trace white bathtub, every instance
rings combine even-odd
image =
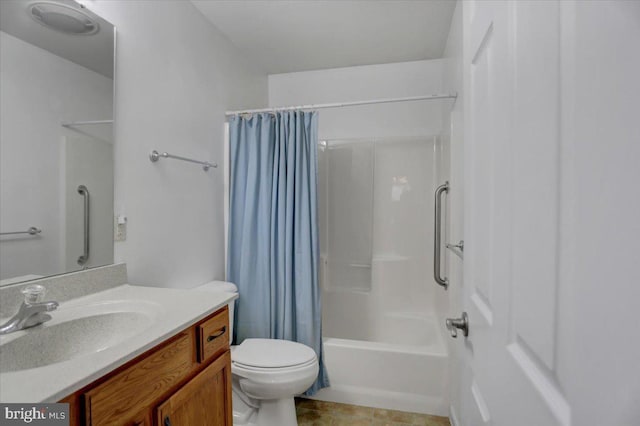
[[[448,357],[439,327],[432,318],[420,318],[397,314],[386,314],[384,318],[390,329],[416,331],[416,334],[394,335],[394,342],[351,340],[328,337],[324,338],[325,361],[332,387],[323,389],[315,395],[314,399],[405,411],[447,416],[449,407],[447,382],[448,370]]]

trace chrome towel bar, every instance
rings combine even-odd
[[[201,161],[179,156],[170,154],[166,152],[160,153],[156,150],[153,150],[149,156],[151,162],[157,162],[160,157],[165,158],[170,158],[194,163],[203,165],[203,171],[208,171],[210,167],[216,168],[218,167],[217,163],[212,163],[204,161]]]
[[[24,231],[4,232],[0,233],[0,235],[11,235],[24,234],[35,235],[39,234],[43,231],[42,230],[33,226]]]

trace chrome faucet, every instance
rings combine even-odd
[[[24,295],[24,301],[19,308],[18,312],[4,324],[0,326],[0,335],[6,334],[35,326],[43,323],[52,319],[52,317],[46,313],[57,309],[59,305],[57,301],[41,302],[45,292],[45,288],[40,285],[32,285],[25,288],[21,291]]]

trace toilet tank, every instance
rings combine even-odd
[[[222,281],[212,281],[199,286],[192,289],[194,290],[206,292],[215,292],[238,293],[238,289],[236,285],[230,282]],[[234,327],[234,311],[235,299],[228,303],[229,315],[229,324],[230,328],[229,333],[229,340],[230,346],[232,343]]]

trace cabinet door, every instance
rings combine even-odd
[[[125,425],[136,424],[139,420],[139,413],[153,408],[158,401],[174,389],[191,374],[195,367],[193,348],[195,347],[194,331],[190,330],[180,334],[176,338],[129,367],[121,371],[106,381],[85,393],[86,424],[92,426]]]
[[[157,426],[232,426],[231,385],[231,364],[230,351],[226,352],[176,392],[156,409]]]

